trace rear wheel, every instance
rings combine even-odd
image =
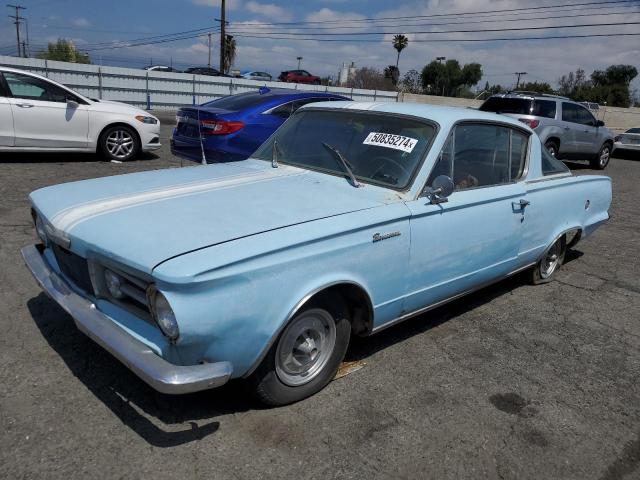
[[[545,147],[549,153],[550,154],[554,157],[557,157],[559,148],[557,143],[552,140],[550,140],[545,143]]]
[[[140,142],[136,133],[132,128],[122,125],[116,125],[106,129],[100,137],[98,145],[99,151],[105,159],[120,161],[126,161],[135,157],[138,153],[140,149]]]
[[[530,271],[530,281],[534,284],[542,284],[552,281],[556,272],[561,266],[564,260],[566,249],[566,236],[564,234],[557,240],[546,250],[542,257],[534,267]]]
[[[601,170],[605,169],[608,164],[610,160],[612,149],[611,144],[607,142],[601,148],[597,155],[591,160],[590,164],[593,169]]]
[[[345,355],[349,342],[351,327],[346,306],[340,297],[327,295],[311,301],[291,321],[285,328],[259,367],[248,379],[256,395],[261,402],[272,406],[289,404],[303,399],[316,393],[327,385],[334,376]]]

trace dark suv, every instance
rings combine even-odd
[[[479,110],[503,114],[518,119],[534,130],[550,153],[560,159],[588,160],[594,169],[604,169],[609,162],[614,142],[614,134],[584,106],[565,97],[528,92],[510,92],[492,96],[483,103]]]
[[[320,83],[320,77],[311,74],[305,70],[293,70],[289,71],[284,71],[279,75],[278,80],[284,82],[297,83],[301,83],[319,85]]]

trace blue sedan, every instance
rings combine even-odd
[[[351,100],[346,97],[334,94],[318,92],[304,92],[288,89],[271,89],[264,87],[257,91],[224,97],[198,106],[180,108],[177,114],[177,125],[172,134],[171,149],[174,155],[199,162],[215,163],[242,160],[247,158],[293,113],[303,105],[316,102],[338,100]]]

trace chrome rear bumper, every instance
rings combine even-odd
[[[174,365],[161,358],[146,345],[133,337],[96,308],[91,301],[74,292],[63,278],[53,271],[37,247],[32,245],[22,248],[21,253],[27,266],[42,289],[67,312],[71,315],[78,329],[108,351],[154,389],[160,392],[170,394],[182,394],[214,388],[226,384],[232,373],[232,366],[230,362],[207,363],[193,366],[182,366]]]

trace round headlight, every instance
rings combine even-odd
[[[117,299],[121,299],[125,297],[125,294],[121,291],[122,282],[121,277],[115,273],[110,270],[106,269],[104,271],[104,278],[105,284],[111,296]]]
[[[152,311],[156,322],[166,337],[172,340],[176,340],[179,335],[179,330],[175,315],[169,303],[162,293],[155,291],[152,297]]]
[[[48,244],[48,240],[44,222],[40,216],[36,214],[35,219],[35,226],[36,232],[39,238],[43,243],[46,247]]]

